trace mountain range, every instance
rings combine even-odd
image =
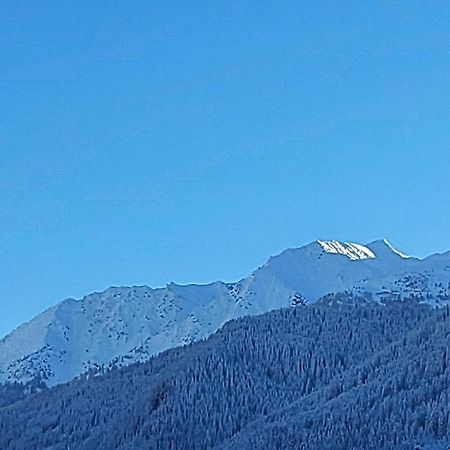
[[[0,341],[0,382],[41,380],[48,386],[66,382],[89,370],[126,366],[135,362],[143,362],[168,349],[189,344],[207,338],[230,320],[245,316],[253,316],[277,309],[328,301],[339,301],[339,297],[332,294],[343,293],[357,301],[384,304],[389,302],[408,301],[439,307],[446,305],[450,298],[450,252],[433,255],[423,259],[409,257],[395,249],[384,239],[364,245],[330,240],[319,240],[302,247],[287,250],[273,257],[247,277],[235,283],[216,282],[205,285],[179,285],[172,283],[163,288],[151,288],[146,286],[124,287],[112,287],[103,292],[90,294],[80,300],[66,299],[19,327]]]

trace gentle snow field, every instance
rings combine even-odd
[[[272,258],[248,277],[236,283],[215,282],[207,285],[181,285],[171,284],[163,288],[153,289],[146,286],[111,288],[101,293],[94,293],[78,301],[71,299],[64,300],[17,329],[0,341],[0,381],[27,381],[41,374],[50,385],[68,381],[91,367],[106,366],[111,364],[126,365],[136,361],[144,361],[161,351],[207,337],[231,319],[247,315],[253,315],[306,302],[313,303],[327,294],[347,291],[378,301],[412,298],[435,305],[443,305],[449,300],[450,252],[434,255],[422,260],[407,257],[393,248],[386,240],[380,240],[366,245],[333,241],[317,241],[300,248],[287,250]]]

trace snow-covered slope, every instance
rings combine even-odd
[[[306,302],[314,302],[327,294],[348,291],[371,298],[375,301],[385,301],[391,298],[413,298],[439,305],[450,300],[450,252],[421,260],[407,257],[396,250],[385,239],[365,245],[332,241],[317,241],[300,248],[287,250],[272,258],[248,277],[236,283],[217,282],[206,285],[169,285],[164,288],[132,287],[111,288],[101,293],[94,293],[78,301],[71,299],[63,301],[17,329],[0,341],[0,381],[14,380],[25,381],[41,375],[51,385],[69,380],[90,368],[114,364],[122,365],[145,360],[161,351],[206,337],[231,319],[244,315],[253,315]]]

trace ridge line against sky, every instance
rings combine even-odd
[[[0,336],[63,298],[80,296],[113,285],[164,285],[173,280],[180,283],[238,279],[278,251],[323,237],[367,243],[383,236],[404,252],[419,257],[450,249],[449,169],[450,165],[450,76],[449,43],[450,4],[439,2],[285,2],[279,7],[270,2],[219,1],[205,8],[204,2],[158,3],[137,0],[130,4],[105,2],[34,2],[5,0],[0,5],[0,300]]]
[[[322,245],[332,242],[342,244],[356,244],[360,246],[365,246],[367,250],[369,245],[380,242],[384,242],[390,250],[403,258],[418,258],[411,255],[407,255],[393,246],[386,238],[373,240],[370,243],[364,244],[348,241],[340,241],[325,239],[318,239],[297,247],[283,249],[282,251],[270,256],[266,258],[265,263],[267,263],[271,258],[279,256],[286,251],[293,250],[298,250],[309,246],[316,243],[320,245],[325,253],[330,253],[336,256],[335,252],[326,250],[326,246]],[[141,284],[115,285],[114,284],[90,292],[86,292],[76,297],[67,297],[58,300],[39,311],[33,316],[25,320],[21,323],[0,335],[0,339],[6,336],[22,324],[31,321],[39,314],[65,300],[71,300],[80,301],[87,295],[102,293],[109,289],[136,287],[137,286],[147,286],[149,285],[145,283]],[[232,283],[237,282],[249,276],[253,272],[261,267],[265,264],[261,264],[257,267],[255,266],[253,270],[235,279],[223,279],[223,278],[199,282],[192,281],[190,282],[180,283],[172,280],[166,283],[166,286],[173,284],[180,286],[190,286],[188,285],[202,286],[218,282]],[[423,260],[431,256],[443,253],[433,253],[417,259]],[[151,289],[160,289],[165,286],[149,286]],[[372,256],[377,257],[376,252]]]

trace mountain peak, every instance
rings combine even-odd
[[[381,256],[394,255],[398,257],[405,258],[409,258],[409,257],[396,249],[385,239],[380,239],[367,244],[366,247],[368,248],[377,256]]]

